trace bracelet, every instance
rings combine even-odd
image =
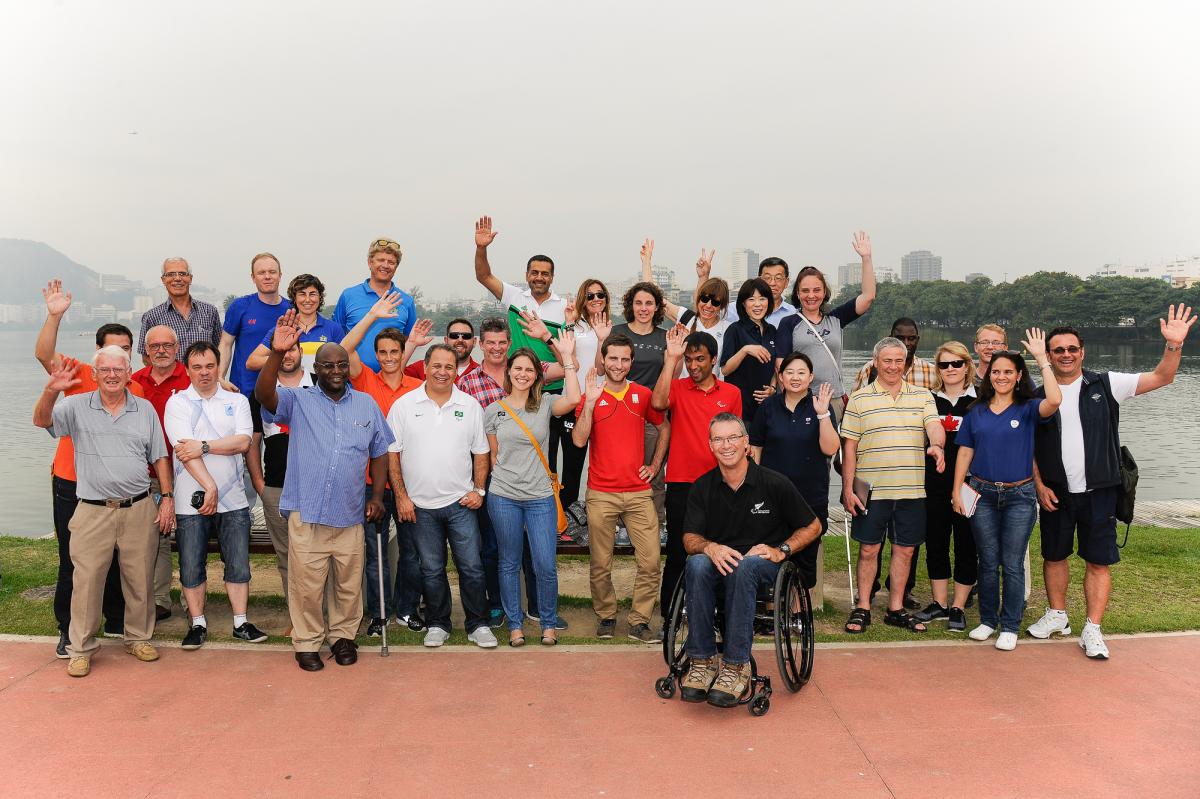
[[[565,364],[561,367],[565,370],[563,371],[570,370],[577,370],[577,364]]]
[[[1165,349],[1170,352],[1177,352],[1182,350],[1182,345],[1176,345],[1166,344]]]
[[[819,414],[815,417],[819,420],[829,419],[831,414],[828,411],[822,414]]]
[[[1039,365],[1040,369],[1043,370],[1051,367],[1051,365],[1048,361],[1047,363]]]

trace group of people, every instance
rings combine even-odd
[[[183,259],[167,259],[161,275],[169,300],[145,313],[136,344],[145,366],[133,372],[134,336],[122,325],[101,326],[91,366],[56,352],[56,330],[72,300],[56,280],[44,290],[48,314],[35,351],[50,376],[33,418],[59,439],[52,484],[61,563],[54,607],[71,676],[87,675],[98,634],[123,636],[127,650],[141,661],[158,658],[150,640],[155,622],[171,615],[171,533],[175,539],[188,629],[185,650],[204,645],[208,539],[216,532],[237,639],[267,639],[247,617],[251,492],[259,496],[287,596],[297,663],[319,671],[323,642],[341,666],[354,663],[360,624],[374,637],[393,621],[440,647],[452,633],[448,555],[453,558],[468,639],[483,648],[498,646],[493,629],[507,627],[509,645],[523,646],[526,620],[537,623],[542,645],[554,645],[566,623],[558,613],[557,540],[569,522],[588,526],[591,599],[600,639],[616,635],[618,608],[611,567],[618,528],[627,532],[637,563],[627,634],[636,641],[660,642],[675,586],[683,579],[692,619],[711,613],[717,584],[724,581],[727,629],[720,659],[712,636],[692,625],[684,698],[727,706],[746,691],[754,598],[786,557],[795,560],[806,588],[816,582],[819,541],[827,526],[831,458],[837,462],[858,551],[856,601],[845,630],[857,634],[869,627],[885,539],[892,541],[885,623],[918,633],[936,620],[965,631],[965,609],[977,593],[981,622],[969,635],[1011,650],[1025,609],[1024,558],[1040,502],[1048,610],[1027,632],[1037,637],[1071,633],[1066,614],[1067,565],[1076,537],[1086,565],[1087,618],[1080,641],[1089,657],[1108,657],[1100,629],[1117,555],[1114,510],[1119,482],[1117,412],[1122,401],[1172,382],[1194,314],[1180,305],[1161,322],[1166,348],[1157,369],[1142,375],[1085,371],[1082,335],[1074,328],[1029,329],[1022,342],[1043,380],[1038,388],[999,324],[980,327],[972,350],[953,340],[937,347],[931,364],[916,355],[920,335],[912,319],[898,319],[848,389],[842,381],[842,330],[869,311],[876,291],[870,238],[860,231],[853,240],[863,272],[860,294],[835,308],[823,273],[806,266],[792,280],[786,260],[768,257],[736,292],[711,273],[712,252],[701,251],[693,308],[669,303],[652,280],[653,241],[642,244],[642,279],[623,296],[619,325],[604,281],[589,278],[569,297],[553,293],[554,261],[543,254],[528,258],[523,287],[496,278],[488,257],[497,232],[487,216],[475,223],[475,277],[502,305],[502,314],[480,322],[455,318],[437,344],[410,296],[392,282],[403,253],[390,238],[370,243],[367,280],[342,292],[331,319],[321,315],[326,286],[313,274],[295,276],[282,297],[282,265],[268,252],[250,260],[255,292],[234,300],[224,315],[190,295],[191,269]],[[912,600],[914,560],[924,544],[933,599],[924,610]],[[398,554],[394,570],[383,545],[394,521]]]

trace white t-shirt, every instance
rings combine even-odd
[[[510,306],[534,312],[543,320],[562,324],[565,320],[565,314],[567,303],[565,299],[551,292],[545,301],[539,305],[533,297],[532,292],[528,287],[523,288],[504,282],[500,301],[506,310]]]
[[[264,416],[263,423],[263,440],[283,432],[283,429],[273,421],[267,421]],[[300,382],[295,386],[287,386],[277,379],[277,387],[292,387],[296,388],[313,386],[311,375],[308,371],[303,371]]]
[[[186,390],[170,397],[165,407],[163,423],[168,441],[173,447],[181,440],[211,441],[234,435],[252,436],[253,427],[249,403],[245,396],[219,388],[207,399],[201,398],[192,385]],[[220,455],[211,452],[201,459],[216,484],[218,496],[217,512],[224,512],[248,508],[243,479],[244,460],[242,455]],[[193,493],[203,488],[178,459],[174,459],[176,507],[176,515],[195,515],[199,513],[190,503]]]
[[[576,360],[579,365],[580,376],[586,375],[587,370],[595,366],[595,360],[600,344],[596,332],[589,323],[580,320],[572,327],[575,337],[575,354]]]
[[[1062,437],[1061,446],[1063,464],[1070,493],[1082,493],[1087,490],[1083,432],[1079,412],[1080,392],[1083,384],[1081,375],[1073,383],[1059,386],[1063,396],[1059,411]],[[1130,373],[1108,372],[1113,397],[1118,404],[1134,396],[1140,375]]]
[[[419,508],[434,510],[453,504],[474,488],[472,455],[489,453],[490,449],[483,428],[483,410],[478,401],[455,386],[449,400],[440,407],[428,397],[426,386],[422,386],[396,399],[386,417],[396,439],[389,449],[400,454],[404,484],[411,501]]]

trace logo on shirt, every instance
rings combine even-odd
[[[1010,421],[1010,427],[1014,429],[1018,428],[1020,424],[1019,420],[1015,419],[1011,420]]]
[[[258,319],[254,318],[249,318],[245,321],[250,325],[256,325]]]
[[[723,409],[728,407],[727,403],[723,400],[717,400],[716,402],[716,406]]]
[[[607,400],[601,399],[598,404],[598,405],[603,407],[608,405],[608,404]]]
[[[1102,400],[1103,396],[1102,393],[1094,393],[1089,396],[1094,402],[1098,402]]]
[[[633,394],[631,398],[633,404],[639,404],[640,400],[639,395],[635,394]]]
[[[455,410],[454,413],[455,418],[461,419],[464,418],[464,412],[460,410]]]
[[[770,515],[770,509],[762,507],[765,505],[765,501],[757,503],[749,510],[752,515]]]
[[[234,416],[234,408],[229,404],[224,405],[225,415],[230,417]]]

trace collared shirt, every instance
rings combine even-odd
[[[925,475],[926,425],[939,419],[933,396],[928,390],[901,382],[900,392],[895,399],[878,380],[852,394],[845,409],[840,434],[843,438],[858,441],[856,475],[872,485],[871,496],[875,499],[920,499],[925,497]]]
[[[794,484],[811,507],[825,507],[828,503],[829,475],[829,460],[820,449],[820,432],[822,424],[815,411],[811,391],[799,401],[794,410],[787,409],[785,392],[778,392],[762,403],[750,427],[750,445],[762,448],[761,465],[787,476]],[[830,421],[836,431],[838,419],[829,407]]]
[[[50,434],[56,436],[71,436],[74,442],[74,454],[77,477],[77,495],[79,499],[96,500],[128,498],[147,491],[151,485],[146,466],[168,455],[161,427],[153,407],[146,399],[134,396],[127,388],[124,407],[115,417],[104,407],[98,391],[61,398],[54,407]]]
[[[551,291],[548,296],[540,305],[533,297],[532,290],[527,287],[521,288],[505,282],[500,300],[506,311],[511,305],[521,309],[535,312],[543,320],[564,324],[567,300]]]
[[[253,394],[249,398],[254,431],[262,436],[263,452],[262,464],[264,485],[269,487],[282,488],[285,480],[287,463],[287,452],[289,437],[289,427],[285,424],[279,424],[271,420],[271,414],[263,409]],[[310,373],[302,372],[298,388],[312,386]],[[277,381],[277,387],[286,387],[281,383]]]
[[[400,453],[405,490],[416,507],[431,510],[442,508],[457,502],[474,487],[473,456],[488,453],[490,449],[483,429],[483,410],[477,402],[461,390],[453,388],[449,399],[441,407],[429,397],[424,385],[395,401],[386,420],[395,438],[389,451]]]
[[[708,471],[696,480],[689,494],[683,532],[698,534],[709,540],[734,548],[743,554],[757,544],[776,546],[786,541],[795,531],[812,523],[816,518],[811,509],[788,478],[770,469],[761,467],[750,460],[744,480],[735,492],[724,480],[719,467]]]
[[[482,408],[486,408],[494,402],[506,396],[502,385],[495,380],[483,369],[479,368],[463,374],[456,380],[456,387],[468,394],[478,402]]]
[[[96,391],[98,387],[92,365],[57,352],[56,357],[64,369],[75,368],[75,377],[80,381],[78,385],[69,388],[62,393],[66,397]],[[70,435],[60,433],[52,465],[52,474],[60,479],[72,481],[76,481],[75,452]],[[143,397],[143,387],[132,379],[127,388],[134,396]],[[185,385],[190,385],[190,380],[185,380]]]
[[[420,381],[426,380],[426,373],[424,360],[419,360],[408,365],[404,370],[405,375],[416,378]],[[472,358],[470,356],[466,364],[459,363],[457,367],[459,378],[479,368],[480,364]]]
[[[936,383],[936,366],[931,362],[923,359],[915,355],[912,363],[902,378],[908,383],[917,387],[932,390]],[[874,361],[869,359],[860,369],[856,375],[852,390],[856,390],[869,383],[874,379],[871,374],[874,367]]]
[[[742,412],[742,396],[737,387],[720,380],[715,380],[714,385],[707,390],[701,390],[689,376],[672,381],[668,402],[671,425],[671,436],[666,475],[666,482],[693,482],[701,475],[715,467],[716,461],[709,446],[709,425],[713,417],[722,412],[729,412],[740,416]]]
[[[139,335],[138,350],[140,354],[146,355],[145,337],[150,328],[160,325],[169,326],[176,334],[178,343],[176,360],[182,362],[188,347],[200,341],[208,341],[215,347],[219,345],[222,331],[220,313],[216,307],[193,297],[191,301],[191,309],[186,319],[175,309],[170,300],[152,308],[142,316]]]
[[[235,299],[227,308],[222,330],[235,338],[231,358],[229,379],[243,394],[252,395],[258,371],[246,368],[247,359],[260,343],[262,334],[268,331],[272,333],[277,321],[292,305],[287,299],[282,298],[274,305],[264,303],[256,292]]]
[[[761,345],[773,356],[776,349],[776,328],[767,322],[761,331],[751,320],[740,320],[728,328],[724,336],[725,346],[721,357],[725,380],[741,390],[742,417],[749,424],[754,418],[760,404],[753,398],[755,393],[771,383],[775,374],[775,358],[770,356],[766,363],[748,355],[744,357],[735,371],[729,372],[727,367],[728,361],[746,345]]]
[[[415,324],[417,314],[414,298],[409,294],[398,289],[393,281],[385,293],[400,292],[402,302],[395,308],[396,316],[376,319],[368,329],[357,349],[360,359],[376,371],[381,368],[375,354],[375,340],[378,333],[385,328],[394,327],[400,328],[406,335],[410,334]],[[333,321],[346,331],[350,330],[367,315],[370,310],[381,297],[371,286],[369,277],[361,283],[346,288],[339,298],[333,314]]]
[[[796,308],[786,300],[782,300],[779,306],[772,311],[766,316],[765,321],[773,325],[778,329],[783,319],[796,313]],[[739,317],[735,304],[730,302],[726,310],[725,318],[731,322],[737,321]]]
[[[264,413],[264,421],[289,426],[288,466],[280,501],[281,515],[299,511],[304,522],[342,528],[362,524],[366,501],[363,476],[368,460],[384,456],[393,437],[376,402],[366,394],[347,387],[340,400],[331,399],[318,385],[305,388],[278,387],[278,405],[274,414]]]
[[[165,432],[164,414],[166,405],[171,396],[184,391],[190,387],[191,383],[185,367],[180,362],[176,361],[172,373],[160,383],[155,381],[153,374],[153,367],[147,366],[133,373],[131,377],[131,385],[136,384],[142,388],[143,396],[153,405]],[[154,477],[152,466],[150,475]]]
[[[168,440],[174,446],[183,440],[210,441],[236,435],[251,436],[254,429],[246,396],[218,387],[211,397],[203,398],[192,385],[183,392],[175,395],[167,402],[163,422]],[[218,497],[217,512],[227,512],[248,507],[243,481],[244,460],[242,454],[224,455],[211,452],[202,456],[203,465],[215,483]],[[200,512],[188,502],[194,492],[204,489],[179,459],[174,459],[175,489],[183,500],[176,509],[176,515],[196,515]]]
[[[340,324],[318,314],[311,328],[307,330],[302,330],[298,340],[301,350],[301,369],[305,372],[311,374],[314,368],[315,356],[322,345],[329,342],[338,343],[345,337],[345,332]],[[261,344],[269,350],[274,332],[273,328],[265,334]]]

